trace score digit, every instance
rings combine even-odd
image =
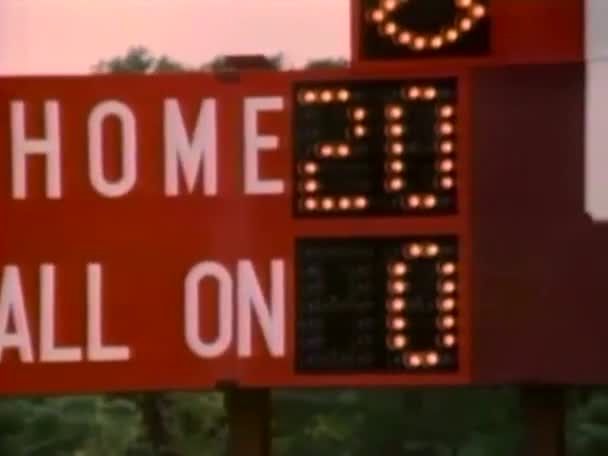
[[[296,87],[294,128],[295,148],[295,213],[299,216],[341,215],[345,216],[366,215],[453,214],[457,208],[457,178],[456,167],[457,145],[457,82],[453,79],[433,80],[387,81],[301,84]]]

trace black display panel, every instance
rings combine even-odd
[[[458,125],[457,84],[454,78],[427,80],[397,80],[318,83],[301,83],[296,86],[293,133],[295,154],[294,165],[294,210],[296,215],[312,217],[327,216],[452,214],[457,210],[457,173]]]
[[[369,238],[341,239],[299,239],[296,246],[296,371],[303,373],[402,372],[455,371],[458,366],[458,321],[459,273],[457,237],[438,237]]]
[[[455,57],[488,55],[490,51],[491,26],[488,12],[490,0],[362,0],[360,23],[361,36],[359,42],[363,59],[413,59],[439,57]]]

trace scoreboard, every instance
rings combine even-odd
[[[211,388],[224,384],[267,387],[443,385],[523,383],[602,383],[608,379],[601,352],[608,313],[601,297],[608,295],[602,255],[608,248],[604,225],[594,223],[584,211],[586,123],[585,4],[582,0],[352,0],[352,65],[346,69],[69,77],[0,78],[0,216],[0,392],[9,393]]]

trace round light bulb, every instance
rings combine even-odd
[[[337,155],[341,157],[346,157],[350,155],[350,149],[348,145],[344,144],[340,144],[337,148]]]
[[[426,256],[431,257],[437,256],[440,250],[438,245],[433,243],[431,243],[425,245],[424,250]]]
[[[398,42],[404,45],[407,45],[411,43],[413,38],[412,34],[410,32],[404,31],[398,35]]]
[[[329,90],[325,90],[321,92],[321,100],[324,102],[331,102],[333,99],[333,93]]]
[[[303,170],[305,174],[315,174],[318,170],[318,165],[314,162],[305,162],[303,166]]]
[[[354,204],[355,208],[359,209],[363,209],[367,207],[368,203],[368,201],[366,197],[361,196],[354,198]]]
[[[445,334],[442,338],[442,344],[446,347],[453,347],[456,343],[456,337],[452,334]]]
[[[394,155],[401,155],[405,152],[405,147],[403,143],[399,142],[392,142],[390,146],[390,153]]]
[[[445,298],[440,300],[440,310],[444,312],[450,312],[454,310],[456,306],[456,303],[454,298]]]
[[[446,176],[447,177],[442,177],[440,181],[440,185],[442,188],[447,190],[453,188],[454,186],[454,180],[452,177]]]
[[[390,339],[390,348],[396,350],[403,349],[407,344],[407,339],[404,335],[400,334],[393,336]]]
[[[389,179],[387,183],[386,184],[387,189],[390,191],[398,191],[403,189],[405,185],[405,181],[401,178],[397,177],[392,177],[394,178]]]
[[[345,102],[349,100],[350,96],[350,92],[346,89],[340,89],[339,91],[338,89],[337,97],[340,101]]]
[[[318,208],[318,203],[316,199],[314,198],[306,198],[304,202],[304,205],[305,209],[312,211]]]
[[[323,198],[322,202],[321,203],[322,208],[326,210],[330,210],[334,208],[335,204],[333,199],[328,197],[329,198]]]
[[[388,302],[388,310],[392,312],[401,312],[405,310],[406,306],[406,302],[404,298],[399,297],[395,297]]]
[[[440,270],[442,274],[447,275],[451,275],[455,273],[456,271],[456,267],[455,263],[451,262],[446,262],[441,265]]]
[[[326,144],[327,145],[322,145],[320,149],[320,155],[323,157],[328,157],[332,156],[334,152],[334,148],[332,145]]]
[[[410,195],[408,198],[408,206],[411,208],[418,208],[421,204],[421,200],[420,196],[416,195]]]
[[[318,181],[314,180],[307,180],[304,185],[304,190],[309,193],[312,193],[318,191],[319,187]]]
[[[434,208],[437,204],[437,198],[433,195],[428,195],[424,197],[423,204],[426,208]]]
[[[442,160],[439,167],[441,172],[449,172],[453,170],[454,168],[454,162],[451,160]]]
[[[341,197],[338,202],[338,205],[340,209],[345,210],[350,209],[352,205],[351,199],[347,197]]]
[[[426,354],[425,360],[427,365],[431,366],[435,366],[437,365],[439,361],[439,357],[437,353],[435,352],[430,352]]]

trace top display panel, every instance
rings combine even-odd
[[[582,0],[444,0],[352,0],[352,59],[354,63],[402,60],[406,61],[451,60],[469,60],[475,64],[518,63],[541,63],[580,60],[584,57],[585,4]]]

